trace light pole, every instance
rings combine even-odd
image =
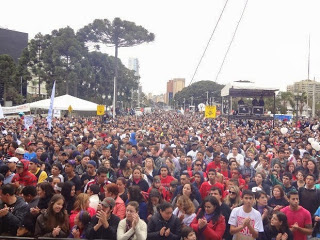
[[[185,112],[185,98],[183,98],[183,104],[184,108],[183,106]]]
[[[191,106],[193,106],[193,101],[194,97],[192,95],[191,97]]]
[[[208,97],[209,91],[206,91],[207,96],[206,101],[206,105],[210,105],[208,103]]]

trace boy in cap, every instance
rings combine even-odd
[[[29,171],[37,177],[38,183],[44,182],[47,178],[48,177],[46,172],[40,169],[41,162],[36,158],[32,158],[29,163]]]
[[[94,215],[87,229],[86,236],[90,239],[114,239],[116,235],[117,231],[117,228],[120,221],[119,217],[115,216],[112,212],[113,209],[115,205],[115,201],[114,199],[110,197],[106,197],[101,203],[98,207],[98,210],[96,215]]]

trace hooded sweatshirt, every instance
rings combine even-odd
[[[23,172],[19,174],[17,172],[14,176],[12,180],[12,183],[14,183],[18,181],[21,186],[30,186],[28,185],[36,186],[38,181],[35,175],[30,172],[29,171],[28,169],[29,165],[29,161],[24,159],[23,159],[21,160],[20,160],[23,164],[24,165],[23,170]]]

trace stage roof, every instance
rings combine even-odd
[[[243,81],[239,80],[241,81],[235,81],[226,85],[221,91],[221,96],[224,97],[228,96],[235,97],[258,97],[262,96],[265,97],[269,97],[274,96],[274,93],[280,90],[275,88],[269,87],[265,87],[259,86],[256,84],[252,82],[248,81]]]

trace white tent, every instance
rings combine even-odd
[[[97,108],[98,104],[85,100],[69,95],[65,95],[57,97],[54,98],[54,102],[53,109],[58,110],[68,110],[69,106],[71,106],[74,112],[75,111],[97,111]],[[41,100],[36,102],[30,103],[30,108],[33,109],[49,109],[50,103],[50,99],[44,99],[46,100]]]

